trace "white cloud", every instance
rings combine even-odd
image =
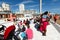
[[[56,12],[60,10],[60,8],[53,8],[50,10]]]
[[[18,4],[14,4],[16,5],[10,5],[10,7],[15,7],[20,5]]]
[[[33,3],[35,1],[29,0],[25,1],[24,1],[15,5],[10,5],[13,6],[19,6],[19,4],[24,4]]]
[[[19,11],[18,7],[15,11],[15,12],[19,12]]]
[[[35,1],[29,0],[28,1],[24,1],[21,3],[25,4],[29,3],[33,3]]]
[[[32,5],[28,7],[35,7],[40,6],[38,4],[36,5]]]
[[[59,1],[57,0],[51,0],[54,2]]]

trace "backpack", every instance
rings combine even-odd
[[[36,27],[38,29],[40,26],[40,24],[36,23],[35,25],[35,29]]]
[[[26,30],[27,37],[28,39],[32,39],[33,37],[33,30],[29,28]]]
[[[21,37],[24,38],[26,37],[26,33],[24,32],[22,32]]]

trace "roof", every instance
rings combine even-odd
[[[7,12],[0,11],[0,14],[10,14],[12,12],[6,11]]]

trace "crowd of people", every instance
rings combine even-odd
[[[16,25],[14,24],[8,27],[5,31],[4,36],[4,40],[12,40],[13,37],[14,39],[15,40],[31,40],[33,37],[33,30],[31,29],[29,23],[30,25],[30,20],[26,19],[27,20],[22,20],[24,21],[20,20]],[[16,31],[16,27],[18,27],[17,29]]]
[[[46,36],[47,28],[46,30],[47,26],[48,24],[49,26],[49,22],[52,16],[47,12],[49,11],[47,11],[45,12],[38,17],[34,18],[36,19],[32,18],[28,20],[28,19],[22,21],[21,19],[16,25],[15,27],[15,24],[12,25],[7,28],[6,29],[4,33],[4,38],[2,39],[7,40],[12,40],[13,37],[14,39],[15,40],[32,40],[33,38],[33,29],[30,28],[30,25],[33,19],[33,24],[35,24],[34,28],[38,29],[36,30],[42,33],[42,36]],[[17,29],[16,31],[16,27],[18,27]],[[38,33],[38,35],[39,35],[39,34]]]

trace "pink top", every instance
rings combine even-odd
[[[42,21],[46,21],[46,18],[42,18]]]
[[[28,39],[32,39],[33,37],[33,31],[31,29],[27,29],[26,32]]]

